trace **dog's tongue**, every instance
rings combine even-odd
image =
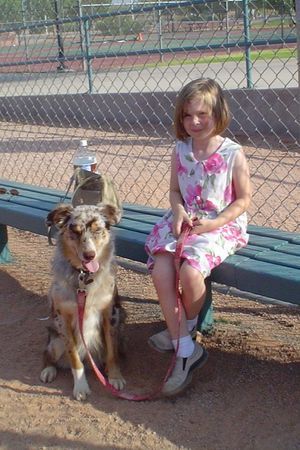
[[[91,260],[93,261],[85,262],[83,264],[87,271],[91,272],[92,273],[97,272],[99,268],[99,264],[97,260]]]

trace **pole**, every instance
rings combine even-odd
[[[61,33],[61,25],[59,22],[60,19],[59,14],[58,0],[54,0],[54,5],[56,21],[56,33],[57,37],[58,53],[58,57],[59,65],[57,68],[58,71],[62,71],[65,70],[65,57],[64,52],[63,41]]]
[[[158,12],[158,34],[159,42],[160,58],[160,62],[163,62],[163,55],[162,50],[161,52],[163,46],[162,35],[162,26],[161,11],[159,7]],[[160,6],[160,0],[158,3],[158,6]]]
[[[27,18],[27,0],[22,0],[22,17],[23,25],[26,26]],[[23,31],[25,51],[26,61],[28,61],[28,52],[27,39],[26,34],[27,30],[26,27]]]
[[[253,88],[252,71],[252,65],[250,47],[251,42],[250,37],[250,32],[249,13],[249,9],[248,0],[243,0],[243,10],[244,32],[244,36],[245,52],[246,66],[247,88]]]
[[[84,22],[84,30],[85,36],[84,34],[85,47],[87,70],[89,89],[88,91],[90,94],[93,93],[93,77],[92,64],[90,54],[90,36],[89,31],[90,25],[89,20],[85,19]]]
[[[78,15],[80,19],[79,25],[80,41],[80,47],[82,58],[82,67],[83,71],[86,71],[86,65],[87,67],[86,61],[84,55],[84,27],[82,19],[82,7],[81,0],[78,0]]]
[[[229,11],[228,0],[225,1],[226,18],[226,41],[228,45],[227,49],[227,53],[230,54],[229,43]]]

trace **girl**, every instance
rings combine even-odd
[[[246,211],[250,203],[251,193],[248,164],[240,145],[220,135],[228,125],[230,118],[228,106],[220,86],[212,79],[198,79],[187,84],[179,93],[176,104],[174,121],[177,143],[172,155],[169,199],[171,208],[155,226],[146,241],[146,250],[149,256],[148,264],[167,326],[165,330],[149,338],[149,344],[159,351],[171,351],[177,348],[177,340],[179,336],[178,349],[175,366],[163,389],[164,395],[175,395],[191,382],[192,370],[203,365],[207,358],[207,352],[195,341],[196,335],[197,318],[205,299],[205,278],[210,275],[212,269],[222,263],[225,258],[248,243]],[[181,321],[178,337],[178,319],[175,264],[174,259],[177,239],[181,233],[183,222],[192,227],[183,249],[179,276],[181,287]]]

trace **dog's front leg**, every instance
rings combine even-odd
[[[110,308],[103,311],[103,330],[105,342],[106,354],[106,369],[108,376],[109,381],[116,389],[120,390],[124,388],[126,382],[121,373],[118,363],[117,344],[115,341],[115,332],[111,324],[111,317]]]
[[[73,331],[72,322],[72,316],[67,315],[65,318],[66,334],[66,344],[67,354],[69,359],[74,381],[73,396],[79,401],[85,400],[90,393],[91,392],[85,375],[84,366],[81,360],[78,352],[76,339]]]

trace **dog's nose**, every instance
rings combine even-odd
[[[85,261],[90,261],[94,259],[96,255],[97,254],[93,251],[87,251],[89,252],[84,252],[83,255]]]

